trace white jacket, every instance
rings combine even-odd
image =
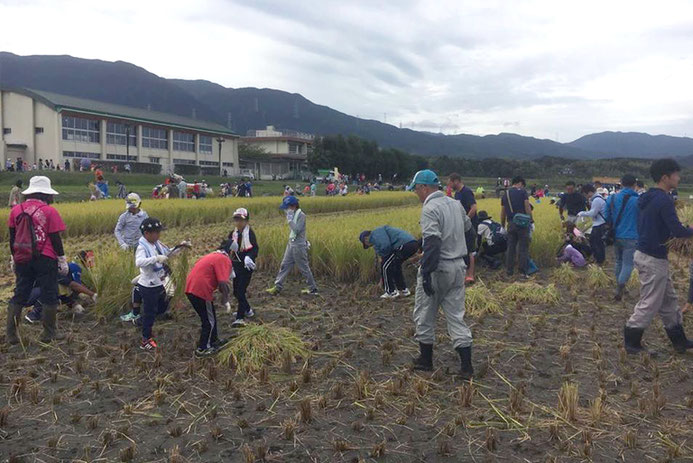
[[[139,241],[135,256],[135,264],[140,270],[140,276],[137,284],[146,287],[155,287],[163,285],[166,276],[166,272],[163,265],[157,262],[156,255],[168,255],[171,250],[159,241],[153,244],[148,241],[143,235]]]

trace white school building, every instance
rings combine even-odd
[[[28,89],[0,88],[0,128],[2,136],[0,144],[0,156],[3,168],[8,159],[14,163],[20,159],[31,165],[52,160],[55,165],[64,166],[67,159],[73,169],[84,159],[111,164],[144,163],[155,169],[161,166],[161,173],[169,173],[177,166],[198,166],[207,172],[221,173],[225,171],[230,175],[239,175],[238,143],[240,138],[224,126],[216,123],[165,113]]]

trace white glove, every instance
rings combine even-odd
[[[11,272],[14,273],[15,273],[15,264],[14,259],[11,255],[10,260],[10,264]]]
[[[254,271],[256,269],[256,265],[254,261],[249,256],[245,256],[244,261],[244,265],[246,269],[250,271]]]
[[[231,313],[232,310],[230,302],[226,302],[224,305],[225,309],[227,313]]]
[[[306,241],[306,246],[307,250],[310,250],[311,249],[311,245],[310,241]]]
[[[287,217],[287,221],[289,222],[293,221],[295,212],[293,211],[287,211],[286,215]]]
[[[191,242],[188,240],[184,240],[178,245],[181,247],[191,248],[192,246]]]
[[[168,258],[168,256],[164,255],[158,255],[154,257],[158,263],[163,263],[167,262]]]
[[[60,275],[67,275],[69,271],[67,260],[65,256],[59,256],[58,259],[58,271]]]
[[[231,280],[235,279],[236,277],[235,271],[232,270],[231,272],[230,279]]]
[[[122,250],[127,251],[129,249],[129,245],[126,243],[122,243],[120,246]]]
[[[237,242],[233,241],[230,247],[230,250],[233,252],[237,252],[239,250],[239,246]]]

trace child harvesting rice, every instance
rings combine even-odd
[[[232,325],[237,327],[245,326],[245,317],[253,317],[254,313],[246,297],[246,292],[256,266],[255,262],[257,258],[259,250],[255,234],[249,224],[249,212],[244,208],[239,208],[234,212],[233,216],[235,227],[229,236],[234,245],[231,256],[235,275],[233,282],[233,293],[238,302],[238,309],[235,315],[235,320]]]

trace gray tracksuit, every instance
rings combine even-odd
[[[300,208],[292,214],[287,212],[287,219],[290,230],[290,236],[280,268],[274,284],[278,289],[282,290],[284,281],[294,266],[296,265],[308,284],[309,289],[316,291],[317,287],[309,265],[308,252],[308,246],[306,238],[306,215]]]
[[[439,307],[443,309],[446,319],[449,335],[452,340],[454,348],[471,346],[472,340],[471,332],[464,320],[465,309],[464,302],[465,289],[464,284],[466,268],[463,258],[467,253],[465,231],[470,229],[471,222],[460,202],[446,196],[441,192],[435,192],[424,201],[420,222],[424,244],[424,259],[426,251],[425,239],[440,239],[439,259],[435,268],[431,269],[431,281],[434,292],[433,296],[426,295],[423,288],[423,270],[419,268],[413,317],[416,327],[416,341],[425,344],[434,344],[436,317]]]

